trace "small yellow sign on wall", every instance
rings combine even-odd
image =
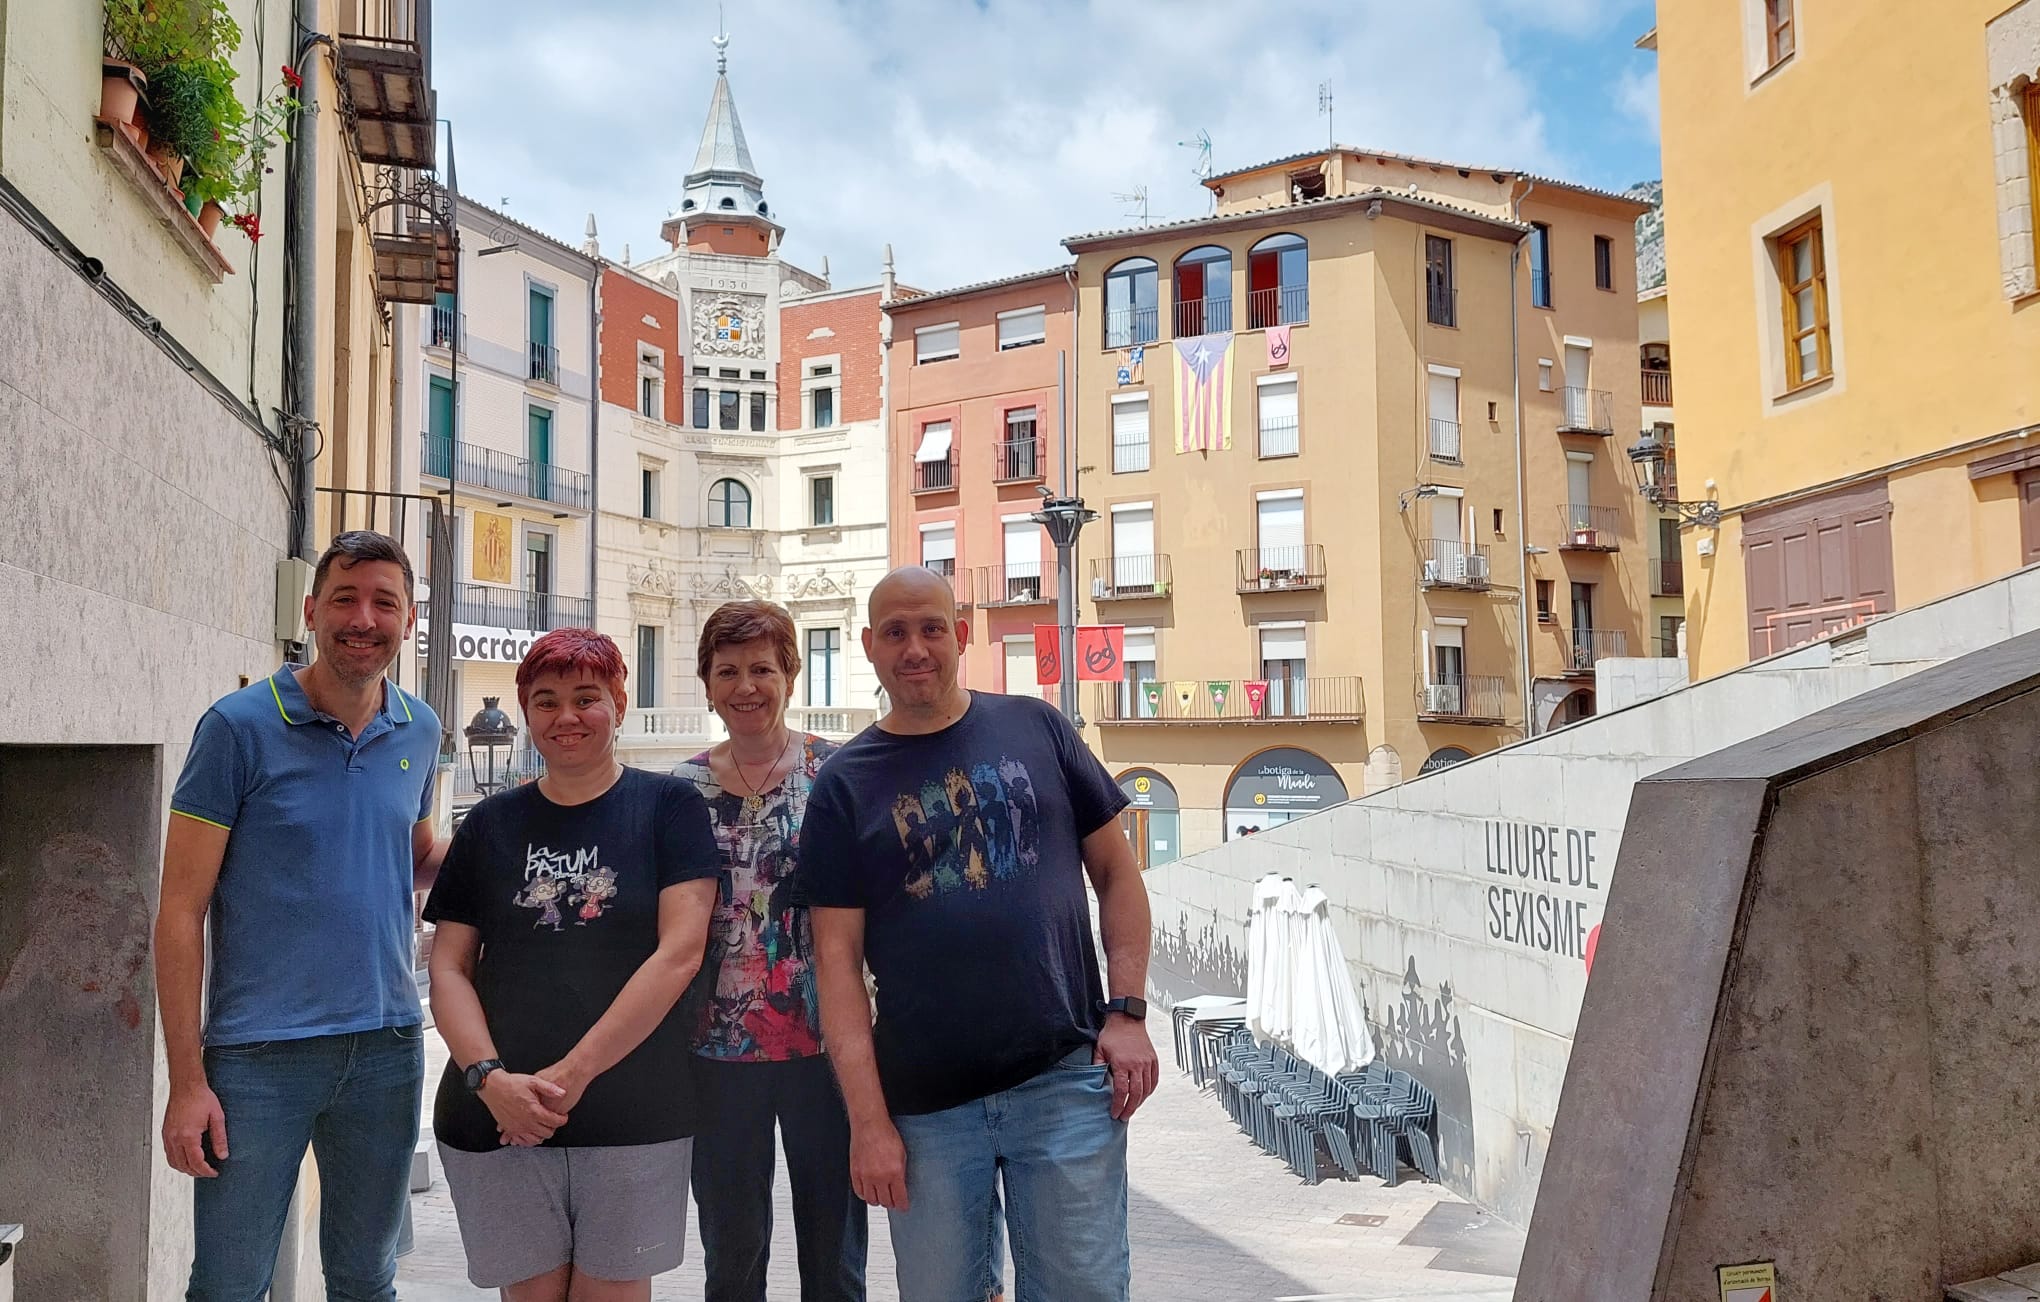
[[[472,550],[471,571],[474,581],[505,584],[513,583],[513,525],[510,517],[483,511],[474,511],[471,515]]]
[[[1776,1289],[1775,1262],[1761,1262],[1741,1265],[1716,1267],[1722,1302],[1779,1302]]]

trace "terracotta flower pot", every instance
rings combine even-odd
[[[208,200],[202,206],[197,217],[201,230],[209,240],[214,236],[221,222],[224,210],[217,201]]]
[[[147,80],[135,65],[123,60],[106,58],[103,65],[102,96],[99,114],[101,120],[125,130],[133,140],[136,113],[140,93]]]
[[[148,151],[147,157],[172,190],[177,190],[185,168],[185,159],[171,146],[157,141]]]

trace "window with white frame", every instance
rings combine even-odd
[[[657,625],[638,625],[636,629],[637,659],[635,678],[635,703],[638,709],[651,709],[659,707],[659,650],[661,631]]]
[[[811,474],[808,478],[809,522],[812,527],[833,527],[836,523],[835,476],[831,474]]]
[[[1129,395],[1114,395],[1111,402],[1112,426],[1112,473],[1131,473],[1147,471],[1150,467],[1149,395],[1142,393]]]
[[[1119,689],[1119,718],[1153,718],[1158,712],[1157,705],[1148,702],[1142,684],[1158,681],[1158,671],[1156,630],[1151,627],[1127,627],[1124,632],[1123,674]]]
[[[1300,717],[1308,714],[1307,629],[1302,621],[1275,622],[1258,625],[1261,676],[1268,684],[1266,714],[1271,717]]]
[[[1002,641],[1006,695],[1044,696],[1044,689],[1039,683],[1035,652],[1035,641],[1032,634],[1009,634]]]
[[[662,462],[649,459],[640,459],[641,517],[648,520],[663,520]]]
[[[839,703],[838,675],[841,658],[841,629],[837,627],[810,628],[806,634],[806,658],[803,677],[804,705],[811,707],[833,707]]]
[[[639,411],[641,415],[656,420],[664,420],[663,383],[663,360],[661,354],[654,348],[641,348],[639,355]]]
[[[805,363],[802,384],[805,394],[805,413],[808,419],[808,429],[825,429],[834,427],[837,422],[839,380],[836,359],[832,357],[825,359],[810,359]]]
[[[998,349],[1002,351],[1045,342],[1045,307],[1036,306],[999,313],[998,318]]]
[[[1427,407],[1429,456],[1435,460],[1456,463],[1461,461],[1460,386],[1461,374],[1457,369],[1430,364],[1427,376]]]
[[[1155,551],[1153,502],[1115,504],[1110,510],[1112,567],[1110,586],[1098,595],[1135,596],[1155,594],[1160,576]]]
[[[1284,574],[1293,576],[1305,574],[1309,568],[1305,538],[1304,498],[1301,488],[1257,493],[1256,500],[1259,569],[1262,573]]]
[[[1043,535],[1042,526],[1025,516],[1003,518],[1004,563],[1003,576],[1003,592],[997,594],[1009,602],[1025,602],[1039,600],[1042,594],[1041,550]]]
[[[960,355],[960,325],[956,321],[943,324],[923,327],[915,330],[916,363],[921,364],[956,358]]]
[[[1298,385],[1295,376],[1257,377],[1259,456],[1263,458],[1295,456],[1300,452]]]
[[[1429,674],[1427,712],[1446,714],[1465,714],[1464,688],[1465,682],[1464,619],[1438,618],[1430,632],[1431,652],[1427,669]]]
[[[956,570],[956,536],[954,523],[921,525],[921,564],[953,582]]]

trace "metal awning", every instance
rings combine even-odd
[[[944,460],[949,456],[952,440],[952,426],[948,421],[927,426],[915,457],[916,462],[932,462]]]

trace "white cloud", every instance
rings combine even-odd
[[[1621,75],[1615,90],[1616,103],[1622,112],[1636,121],[1639,131],[1656,141],[1660,133],[1660,103],[1658,74],[1655,65],[1644,71],[1626,71]]]
[[[786,254],[811,267],[827,254],[840,286],[875,279],[883,245],[893,244],[902,280],[932,288],[1055,264],[1063,235],[1133,223],[1116,194],[1146,185],[1152,220],[1201,215],[1209,206],[1182,141],[1209,130],[1219,171],[1313,148],[1327,138],[1317,85],[1331,80],[1340,141],[1469,162],[1547,168],[1559,163],[1533,83],[1516,66],[1503,30],[1541,11],[1543,26],[1593,25],[1634,0],[1432,0],[1293,0],[1280,13],[1228,0],[985,0],[780,0],[737,12],[730,57],[730,82],[769,201],[788,229]],[[570,12],[538,0],[441,0],[435,8],[435,73],[442,113],[454,123],[463,189],[575,244],[589,210],[598,214],[605,253],[649,256],[694,156],[715,73],[704,6],[636,0],[587,0]]]

